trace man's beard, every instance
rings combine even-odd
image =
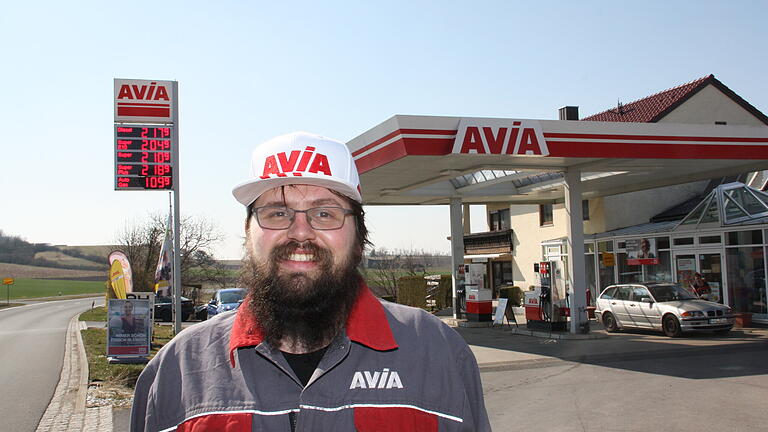
[[[300,244],[293,241],[273,248],[266,262],[256,262],[248,251],[241,274],[241,281],[249,294],[248,312],[253,313],[265,340],[274,347],[278,348],[285,342],[300,347],[308,353],[326,347],[344,325],[359,292],[361,276],[356,268],[356,254],[351,254],[335,269],[331,252],[312,243]],[[314,259],[319,265],[316,280],[303,273],[279,274],[279,262],[288,258],[299,246],[314,255]]]

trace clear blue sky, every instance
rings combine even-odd
[[[0,123],[2,127],[0,177],[0,230],[37,242],[60,244],[111,244],[122,226],[167,209],[168,195],[162,192],[114,192],[112,78],[178,80],[180,89],[181,207],[183,214],[203,215],[214,221],[228,237],[217,250],[219,258],[240,258],[244,211],[231,195],[231,187],[245,179],[252,146],[275,135],[303,129],[347,141],[396,114],[480,116],[556,119],[559,106],[579,105],[582,117],[701,77],[711,73],[763,112],[768,114],[768,58],[766,54],[768,1],[529,2],[485,1],[289,2],[233,1],[39,2],[6,2],[0,9],[1,66],[0,71]],[[368,208],[373,241],[380,247],[449,251],[448,207]],[[481,206],[473,210],[475,230],[483,229]]]

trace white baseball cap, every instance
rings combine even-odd
[[[239,202],[246,206],[250,205],[262,194],[268,190],[280,186],[294,184],[303,184],[321,186],[338,192],[360,203],[362,199],[358,172],[350,151],[344,143],[322,136],[306,132],[294,132],[273,138],[257,146],[252,153],[250,179],[234,187],[232,193]]]

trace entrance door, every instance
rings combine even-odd
[[[711,291],[707,299],[714,302],[724,303],[723,293],[722,260],[721,254],[719,253],[699,253],[698,256],[699,271],[707,282]]]
[[[718,251],[700,251],[702,252],[680,253],[675,253],[675,269],[678,283],[684,288],[688,289],[692,280],[696,272],[700,273],[710,287],[711,292],[707,299],[715,302],[724,303],[724,294],[722,272],[722,254]]]
[[[679,285],[687,289],[694,278],[694,273],[697,272],[697,264],[696,253],[690,254],[675,254],[675,262],[676,278]]]

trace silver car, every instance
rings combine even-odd
[[[721,304],[700,299],[690,292],[671,283],[640,283],[612,285],[606,288],[597,299],[595,312],[597,320],[602,322],[607,332],[613,332],[625,328],[634,328],[660,330],[670,337],[678,337],[684,332],[708,331],[721,332],[728,332],[734,326],[734,316],[730,307]]]

